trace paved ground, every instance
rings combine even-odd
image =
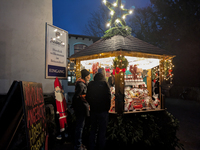
[[[200,103],[195,101],[178,99],[166,98],[165,104],[168,111],[169,112],[175,116],[180,122],[180,128],[177,133],[177,137],[179,138],[181,143],[184,144],[184,149],[187,150],[200,150]]]
[[[165,105],[165,106],[169,112],[175,116],[180,122],[180,127],[177,133],[177,137],[179,138],[181,143],[184,144],[184,149],[187,150],[200,150],[200,102],[191,101],[187,100],[178,99],[166,98]],[[63,143],[65,144],[58,144],[56,147],[56,149],[63,150],[72,150],[73,148],[72,144],[68,143]]]

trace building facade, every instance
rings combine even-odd
[[[88,46],[89,46],[101,38],[95,37],[80,35],[69,34],[68,52],[68,57],[78,52]],[[68,76],[67,80],[61,80],[64,91],[67,101],[69,101],[70,102],[74,93],[75,89],[75,83],[76,79],[75,76],[75,72],[72,71],[74,67],[74,64],[71,64],[68,69]],[[70,63],[69,61],[68,63]]]
[[[0,41],[0,95],[6,95],[11,85],[14,80],[19,81],[26,81],[33,82],[42,83],[43,93],[46,94],[50,94],[54,92],[54,79],[46,79],[45,76],[45,31],[46,23],[53,24],[52,13],[52,0],[42,0],[44,1],[36,0],[32,1],[20,0],[16,1],[12,0],[13,1],[1,1],[0,10],[0,34],[1,32]],[[69,34],[68,48],[67,52],[69,56],[92,44],[100,38],[86,36]],[[67,100],[67,96],[74,92],[75,76],[73,72],[68,71],[68,79],[64,80],[60,80],[63,86],[66,98]]]
[[[28,81],[42,83],[44,93],[51,93],[54,89],[54,79],[45,79],[45,28],[46,22],[52,25],[52,0],[36,0],[32,1],[22,0],[13,0],[9,1],[1,0],[0,3],[0,34],[1,32],[0,41],[0,94],[3,95],[7,93],[11,85],[14,80],[21,81]]]

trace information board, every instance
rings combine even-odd
[[[52,25],[46,24],[46,78],[56,78],[54,77],[62,78],[67,78],[67,62],[68,52],[67,54],[68,46],[68,32],[64,30]]]
[[[43,94],[42,85],[41,83],[29,82],[21,81],[22,89],[23,87],[23,92],[22,96],[24,108],[24,112],[26,123],[27,131],[28,147],[30,147],[30,150],[43,150],[45,147],[46,127],[45,110]]]

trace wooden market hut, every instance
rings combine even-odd
[[[97,41],[91,45],[80,51],[72,55],[68,58],[70,61],[74,61],[76,64],[76,79],[81,76],[80,75],[80,61],[101,58],[111,57],[115,56],[115,57],[119,55],[136,57],[151,58],[156,58],[161,60],[159,61],[164,61],[166,60],[173,59],[174,55],[170,52],[163,49],[157,47],[141,40],[132,36],[127,36],[125,37],[120,35],[116,35],[112,37],[105,39],[101,39]],[[120,92],[123,96],[124,92],[124,84],[120,84],[119,81],[119,75],[115,75],[115,93],[116,93]],[[159,94],[161,102],[161,109],[164,109],[164,100],[161,93],[161,87],[163,79],[162,74],[162,69],[164,69],[162,65],[162,63],[161,62],[159,67],[160,69],[159,75],[160,77],[160,83],[159,81],[160,87]],[[118,113],[122,113],[123,111],[123,97],[118,96],[115,106]],[[147,84],[151,84],[151,79],[150,77],[148,78],[147,79]],[[151,88],[147,89],[149,90],[151,94]],[[150,72],[149,71],[151,77],[151,71]],[[124,80],[123,78],[122,83]]]

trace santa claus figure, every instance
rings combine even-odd
[[[62,88],[61,84],[58,79],[57,76],[54,83],[55,91],[55,98],[56,100],[57,112],[55,113],[59,114],[59,118],[60,130],[61,133],[65,131],[65,125],[67,125],[67,115],[66,110],[67,112],[67,107],[65,98],[63,94],[64,92]]]

